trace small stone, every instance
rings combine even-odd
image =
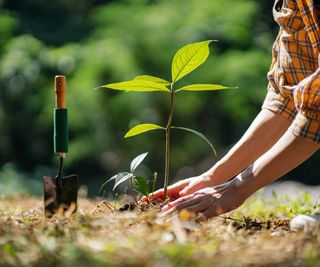
[[[300,231],[312,231],[319,227],[320,223],[320,214],[310,215],[300,214],[293,218],[290,223],[290,227],[291,231],[295,232]]]

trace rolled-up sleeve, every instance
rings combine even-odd
[[[291,121],[293,121],[297,115],[297,111],[294,104],[293,100],[283,94],[279,91],[274,88],[269,83],[268,88],[268,92],[264,100],[262,107],[262,109],[267,109],[272,111],[281,115],[285,118]]]
[[[298,113],[291,126],[290,131],[295,135],[299,137],[304,138],[317,143],[320,143],[320,115],[319,111],[320,107],[320,68],[318,68],[313,74],[307,77],[299,83],[296,87],[294,91],[294,102]]]
[[[268,91],[263,103],[262,109],[267,109],[280,114],[287,119],[291,121],[294,119],[297,113],[294,103],[292,98],[290,98],[283,93],[279,89],[277,84],[275,80],[276,76],[276,72],[278,59],[279,41],[281,34],[280,30],[279,33],[273,45],[272,52],[272,62],[268,74],[267,74],[269,82],[268,85]]]
[[[297,136],[320,144],[320,117],[319,110],[320,102],[319,98],[320,90],[320,67],[313,74],[307,77],[298,84],[294,91],[294,97],[295,105],[298,111],[298,113],[292,125],[291,124],[290,131]],[[320,29],[318,13],[318,9],[312,0],[299,0],[297,3],[299,9],[309,38],[315,56],[319,56],[320,38]]]

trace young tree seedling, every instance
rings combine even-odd
[[[147,197],[148,198],[150,193],[149,188],[147,181],[143,177],[135,175],[134,172],[136,169],[142,162],[147,155],[148,154],[147,152],[139,155],[133,159],[130,165],[130,171],[128,172],[121,172],[115,175],[108,180],[104,183],[102,185],[99,192],[100,192],[105,185],[109,182],[114,180],[115,181],[113,189],[113,191],[121,184],[130,179],[131,186],[131,190],[134,190],[142,195]]]
[[[210,147],[216,156],[216,152],[214,147],[208,139],[201,133],[195,130],[183,127],[173,126],[174,102],[175,95],[184,91],[212,91],[226,89],[233,89],[237,87],[227,87],[222,85],[212,84],[192,84],[176,89],[175,84],[181,79],[193,71],[206,61],[209,55],[209,45],[214,40],[208,40],[206,41],[198,42],[187,45],[178,50],[173,59],[171,67],[171,82],[158,77],[147,75],[140,75],[129,81],[108,84],[100,86],[107,89],[120,90],[132,92],[161,92],[169,94],[170,103],[167,123],[164,127],[156,124],[146,123],[137,125],[132,128],[125,134],[125,138],[134,136],[154,130],[163,130],[165,133],[165,166],[164,189],[164,201],[167,197],[167,190],[170,172],[170,138],[171,130],[174,129],[186,131],[193,133],[203,139]]]

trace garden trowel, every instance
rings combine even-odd
[[[45,217],[51,217],[55,214],[64,215],[66,211],[70,214],[76,212],[77,208],[78,175],[72,175],[63,177],[63,162],[65,157],[68,152],[68,115],[66,107],[66,80],[65,76],[55,76],[55,89],[56,107],[54,110],[54,153],[59,157],[59,170],[57,176],[53,179],[49,176],[44,176],[44,197]]]

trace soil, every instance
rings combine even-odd
[[[309,232],[291,232],[289,228],[289,221],[294,215],[292,211],[298,212],[301,207],[301,200],[292,200],[285,198],[275,197],[267,201],[259,196],[253,197],[242,207],[234,212],[206,221],[197,221],[195,216],[187,212],[165,217],[159,216],[159,209],[150,207],[143,211],[134,207],[133,203],[121,203],[118,208],[114,203],[103,200],[80,199],[78,213],[65,217],[56,216],[50,219],[45,219],[43,215],[43,200],[39,198],[22,195],[0,198],[0,266],[166,266],[319,266],[320,258],[320,229]],[[311,200],[305,199],[303,203],[304,212],[312,212],[314,204]]]

